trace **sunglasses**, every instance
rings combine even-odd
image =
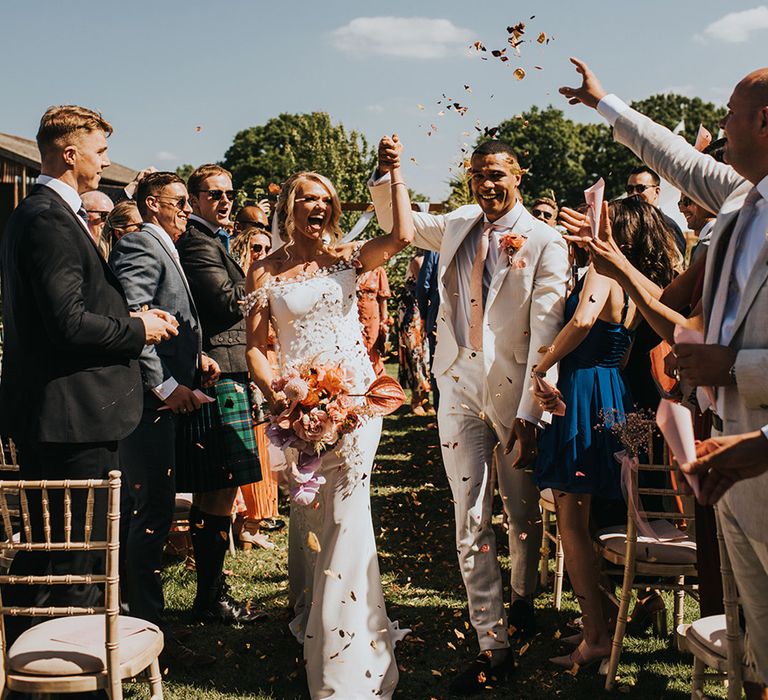
[[[159,200],[165,200],[170,201],[178,210],[184,210],[190,203],[190,199],[186,196],[179,197],[158,196],[154,197]]]
[[[636,185],[627,184],[625,190],[628,195],[641,194],[647,189],[658,187],[658,185],[654,185],[634,184]]]
[[[269,253],[271,249],[271,246],[259,244],[251,244],[251,251],[254,253]]]
[[[105,222],[110,212],[104,211],[86,210],[87,214],[91,217],[96,221],[101,222]]]
[[[551,212],[547,211],[538,209],[533,209],[531,213],[535,217],[541,219],[547,220],[551,220],[555,215]]]
[[[210,189],[208,190],[200,190],[199,193],[207,193],[210,199],[214,201],[218,201],[222,199],[222,197],[226,195],[227,200],[231,202],[234,201],[235,193],[234,189],[227,190],[215,189]]]
[[[680,207],[688,207],[692,205],[694,203],[693,200],[686,196],[681,196],[679,200],[678,205]]]

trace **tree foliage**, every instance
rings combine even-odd
[[[615,197],[622,194],[628,172],[641,163],[630,150],[613,140],[611,129],[604,124],[584,124],[566,118],[563,111],[550,105],[544,110],[535,107],[500,123],[496,138],[507,142],[517,151],[522,167],[529,169],[522,182],[521,190],[527,202],[551,189],[559,202],[575,205],[583,201],[583,190],[602,176],[605,180],[607,197]],[[643,100],[632,103],[633,107],[653,120],[671,129],[684,119],[685,128],[681,135],[692,144],[701,123],[716,137],[719,123],[725,113],[725,109],[695,97],[691,98],[675,94],[657,94]],[[456,175],[450,180],[451,192],[449,204],[466,203],[468,182],[462,175]],[[478,144],[488,137],[480,137]]]
[[[375,154],[363,135],[355,131],[347,132],[341,124],[333,125],[330,116],[324,112],[314,112],[309,114],[282,114],[259,126],[254,126],[237,133],[224,158],[223,165],[232,172],[235,187],[245,191],[248,197],[256,199],[267,195],[269,183],[280,184],[298,170],[311,170],[323,174],[333,182],[342,201],[368,201],[367,181],[375,162]]]

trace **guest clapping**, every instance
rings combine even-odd
[[[565,415],[555,416],[542,435],[534,478],[540,489],[552,488],[568,574],[583,612],[584,628],[583,640],[572,654],[551,661],[569,669],[575,663],[584,666],[607,656],[610,651],[610,638],[598,585],[597,568],[589,526],[591,498],[621,499],[619,467],[613,456],[622,449],[610,427],[615,422],[622,423],[634,404],[622,377],[620,366],[633,341],[633,328],[642,317],[619,284],[591,268],[579,281],[565,303],[566,325],[542,357],[535,369],[535,374],[543,378],[551,367],[560,362],[559,380],[555,391],[544,390],[534,382],[534,394],[545,410],[554,410],[560,400],[565,401]],[[674,251],[662,218],[655,207],[633,198],[604,205],[600,225],[604,233],[612,229],[615,239],[630,260],[645,268],[653,282],[663,286],[671,280]]]

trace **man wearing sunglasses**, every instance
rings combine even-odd
[[[251,623],[265,618],[265,614],[229,596],[223,578],[223,565],[228,546],[232,507],[239,486],[259,481],[261,474],[251,412],[249,381],[245,357],[245,324],[239,302],[244,297],[245,275],[240,265],[230,253],[229,225],[234,198],[231,174],[219,165],[209,164],[198,167],[188,178],[188,187],[192,211],[186,231],[176,244],[201,320],[204,351],[219,364],[222,375],[208,393],[216,400],[203,415],[204,421],[187,436],[188,458],[177,470],[177,489],[194,493],[190,528],[196,561],[197,591],[193,609],[193,619],[204,622]],[[206,449],[192,449],[197,443]]]
[[[695,235],[697,239],[696,244],[691,253],[690,264],[692,264],[697,257],[703,254],[705,250],[709,245],[713,227],[715,222],[715,214],[695,202],[686,195],[681,194],[678,204],[678,208],[685,218],[689,228]]]
[[[90,234],[97,246],[100,244],[102,233],[106,223],[107,217],[114,207],[112,200],[104,193],[97,190],[84,193],[81,197],[87,216],[87,223]]]
[[[626,192],[628,197],[637,197],[657,208],[661,190],[659,175],[647,166],[643,165],[635,168],[631,171],[627,181]],[[661,215],[681,254],[685,255],[686,245],[685,236],[676,222],[659,209]]]
[[[541,197],[534,200],[531,210],[532,216],[554,228],[556,227],[557,221],[558,208],[556,202],[552,199],[548,197]]]

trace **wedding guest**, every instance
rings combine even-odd
[[[397,306],[398,330],[398,379],[401,385],[411,390],[411,409],[415,415],[425,416],[431,409],[429,402],[430,378],[428,345],[424,330],[424,326],[417,300],[417,280],[422,264],[424,254],[418,251],[410,261],[400,293]]]
[[[535,218],[556,229],[558,212],[558,206],[554,199],[547,197],[539,197],[533,201],[531,208],[531,215]]]
[[[608,95],[585,63],[572,59],[583,79],[578,88],[560,88],[572,104],[583,103],[598,110],[614,127],[614,137],[636,152],[679,189],[717,215],[707,256],[702,303],[704,314],[689,320],[673,312],[646,293],[634,270],[610,264],[619,258],[608,241],[589,244],[596,266],[602,266],[626,288],[641,311],[667,339],[672,338],[675,323],[690,330],[703,330],[704,344],[680,343],[673,346],[682,379],[699,388],[698,397],[700,407],[713,407],[714,438],[758,430],[768,422],[768,337],[764,320],[768,310],[766,293],[768,252],[764,242],[768,218],[768,133],[759,125],[768,106],[768,69],[760,69],[745,76],[735,87],[728,103],[728,112],[721,124],[726,136],[725,156],[729,166],[717,162],[629,107],[615,95]],[[768,683],[768,605],[764,593],[768,585],[768,475],[764,474],[732,485],[718,505],[718,517],[731,560],[747,624],[749,650],[762,680]],[[712,387],[714,404],[702,388]],[[753,697],[764,690],[752,688]]]
[[[145,346],[140,358],[143,390],[143,411],[138,427],[120,443],[120,464],[123,474],[121,498],[124,567],[123,588],[131,615],[147,620],[163,628],[173,659],[189,666],[200,663],[205,659],[174,639],[164,615],[164,600],[161,575],[163,552],[175,511],[175,479],[178,415],[197,411],[202,403],[194,391],[198,370],[211,382],[220,374],[216,363],[199,353],[201,341],[199,318],[174,245],[185,229],[191,209],[183,180],[171,172],[154,172],[141,179],[136,192],[136,203],[144,221],[141,231],[125,235],[115,244],[110,255],[110,264],[124,287],[130,309],[158,308],[172,315],[179,322],[178,335],[157,348]],[[207,657],[208,664],[216,659]]]
[[[715,221],[715,215],[697,203],[686,195],[681,193],[678,204],[678,208],[685,218],[689,228],[695,236],[695,241],[690,256],[690,265],[699,257],[709,245]]]
[[[567,323],[541,358],[535,369],[536,375],[542,377],[559,361],[560,367],[556,393],[533,390],[545,409],[554,409],[555,397],[565,403],[565,415],[556,415],[541,437],[534,479],[540,489],[552,488],[568,575],[582,611],[583,638],[572,655],[550,659],[554,663],[570,670],[575,662],[581,669],[610,655],[611,637],[604,614],[590,524],[591,500],[598,497],[622,503],[620,468],[614,457],[622,448],[612,427],[625,421],[625,415],[633,410],[634,403],[622,377],[621,364],[633,341],[633,329],[641,319],[629,297],[617,282],[598,273],[591,265],[586,275],[580,278],[566,301],[565,312]],[[610,231],[630,262],[643,267],[651,283],[661,288],[671,281],[674,251],[663,220],[657,209],[635,197],[604,205],[600,227]]]
[[[240,264],[230,254],[229,224],[234,197],[231,174],[217,164],[199,166],[188,178],[188,187],[192,210],[186,231],[176,245],[199,316],[202,330],[202,348],[221,368],[221,376],[211,389],[212,402],[184,427],[185,454],[176,473],[179,491],[192,491],[194,496],[190,517],[190,530],[196,561],[197,590],[192,612],[194,620],[229,623],[252,623],[266,618],[265,614],[229,596],[223,573],[233,507],[238,487],[258,481],[262,475],[252,417],[248,372],[245,359],[245,325],[240,304],[244,292],[245,276]]]
[[[97,190],[92,190],[82,194],[82,201],[86,211],[87,217],[87,221],[90,234],[99,249],[102,250],[102,234],[108,216],[114,207],[112,200],[104,193]]]
[[[114,208],[107,217],[106,223],[102,233],[102,238],[106,244],[112,246],[125,235],[140,230],[142,225],[142,218],[137,206],[133,200],[125,200],[115,205]]]
[[[637,197],[658,208],[658,203],[661,191],[659,175],[645,164],[631,170],[627,180],[626,191],[628,197]],[[673,240],[681,255],[685,255],[686,247],[686,240],[679,226],[674,220],[659,209],[659,212],[663,218]]]
[[[33,190],[12,213],[0,245],[4,347],[0,393],[0,433],[14,439],[18,450],[20,479],[106,479],[110,470],[118,469],[118,443],[137,426],[142,410],[138,358],[145,345],[155,345],[177,334],[177,322],[161,309],[130,314],[120,283],[97,251],[88,229],[81,195],[98,187],[103,169],[111,164],[107,155],[107,139],[113,127],[98,113],[78,105],[49,107],[41,119],[36,141],[41,155],[41,173]],[[24,575],[103,573],[103,557],[84,551],[17,553],[10,573]],[[4,591],[3,602],[9,605],[96,606],[101,595],[96,586],[55,585]],[[72,540],[84,538],[85,492],[72,494]],[[63,500],[51,497],[52,537],[63,542]],[[43,540],[41,501],[30,496],[31,527],[38,542]],[[96,502],[93,539],[105,538],[106,501]]]
[[[477,146],[471,158],[469,172],[476,205],[464,206],[444,216],[414,212],[415,245],[440,252],[439,286],[442,304],[438,322],[438,340],[433,367],[441,393],[438,423],[443,460],[453,495],[459,565],[468,595],[470,619],[477,634],[481,654],[451,682],[451,693],[467,695],[508,680],[514,667],[504,603],[503,587],[491,522],[493,499],[491,470],[495,461],[499,488],[508,522],[512,601],[508,623],[516,638],[531,636],[536,631],[532,600],[536,586],[541,528],[537,489],[527,471],[536,461],[538,428],[548,419],[527,388],[532,367],[540,360],[539,348],[548,347],[562,326],[568,267],[567,245],[559,233],[530,215],[522,205],[519,189],[523,173],[515,153],[507,144],[492,139]],[[391,229],[389,171],[399,160],[399,153],[384,141],[379,144],[378,180],[370,183],[379,224],[385,230]],[[548,377],[554,383],[556,371],[553,367]]]
[[[276,546],[269,539],[268,532],[282,529],[286,523],[279,518],[278,503],[278,482],[270,466],[268,443],[266,432],[267,424],[261,416],[261,424],[255,426],[258,453],[262,476],[259,481],[241,486],[240,491],[244,508],[241,514],[242,524],[238,535],[244,549],[248,550],[254,546],[272,550]],[[235,218],[232,242],[232,254],[244,270],[248,270],[250,265],[266,257],[270,252],[272,246],[267,214],[261,206],[247,206],[240,209]],[[261,409],[264,399],[258,387],[252,387],[257,416]],[[273,367],[277,365],[273,337],[270,333],[268,357]]]
[[[424,334],[427,340],[429,357],[429,374],[432,393],[432,404],[436,411],[439,407],[439,392],[434,374],[432,370],[436,345],[436,327],[440,304],[438,284],[439,254],[435,251],[425,251],[423,259],[416,282],[416,298],[419,311],[424,328]]]
[[[391,296],[387,274],[382,265],[358,276],[357,283],[358,311],[363,333],[363,339],[377,377],[385,374],[385,370],[383,357],[385,340],[392,322],[388,312],[388,300]]]

